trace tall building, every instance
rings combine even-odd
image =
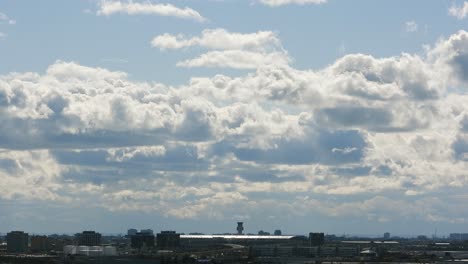
[[[309,233],[309,241],[311,246],[319,246],[323,245],[325,240],[324,237],[324,233],[311,233],[313,232]]]
[[[131,247],[134,248],[139,249],[144,248],[142,247],[153,248],[155,245],[155,236],[152,234],[145,233],[141,232],[137,232],[137,233],[131,236]]]
[[[180,234],[178,234],[174,231],[161,231],[161,233],[158,233],[156,237],[157,243],[157,247],[160,249],[167,249],[176,248],[180,246]]]
[[[238,235],[242,235],[243,233],[244,228],[243,226],[243,222],[237,222],[237,233]]]
[[[137,229],[135,229],[131,228],[133,229],[128,229],[127,234],[128,237],[130,237],[137,234],[138,230],[137,232]]]
[[[31,237],[31,251],[35,253],[44,252],[45,252],[50,248],[49,241],[47,237],[48,236],[38,236],[36,235]]]
[[[78,241],[78,245],[89,246],[96,246],[100,245],[101,241],[101,234],[94,231],[84,231],[80,234],[77,234]]]
[[[141,232],[141,233],[149,235],[154,235],[154,233],[152,229],[143,229],[139,231]]]
[[[28,233],[24,233],[23,231],[13,231],[8,233],[7,234],[6,240],[7,244],[7,252],[12,253],[26,253],[28,250],[28,243],[29,237]]]
[[[383,238],[385,240],[389,240],[390,238],[391,237],[389,232],[385,232]]]

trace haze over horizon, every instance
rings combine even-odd
[[[468,231],[468,31],[468,1],[436,1],[241,0],[174,0],[146,1],[107,0],[45,1],[3,0],[0,5],[0,233],[22,229],[32,233],[67,233],[93,229],[103,233],[123,233],[129,228],[211,233],[234,232],[236,221],[245,221],[246,232],[282,230],[286,234],[321,232],[333,234],[357,234],[428,235]]]

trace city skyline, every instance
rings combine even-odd
[[[245,222],[245,232],[282,230],[285,235],[313,232],[379,235],[389,231],[392,235],[411,236],[468,232],[468,36],[468,1],[416,1],[262,0],[133,0],[46,0],[42,1],[6,0],[0,3],[0,233],[22,229],[30,233],[65,233],[83,230],[96,230],[104,234],[118,233],[129,228],[209,233],[232,232],[234,222]]]

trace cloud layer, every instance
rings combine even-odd
[[[396,221],[402,218],[431,222],[467,223],[465,190],[468,185],[468,109],[467,103],[468,32],[460,31],[428,48],[423,55],[406,54],[384,59],[362,54],[349,54],[320,70],[299,70],[291,66],[287,59],[256,63],[278,52],[285,55],[277,34],[267,31],[244,34],[215,29],[205,31],[198,37],[162,35],[153,39],[152,46],[167,50],[198,46],[209,51],[182,64],[186,66],[204,66],[254,68],[252,72],[240,77],[218,75],[208,78],[194,78],[186,85],[171,87],[163,84],[130,81],[126,73],[84,66],[74,62],[56,61],[43,73],[11,73],[0,77],[0,200],[46,200],[52,203],[102,207],[114,212],[150,212],[176,219],[244,219],[269,216],[279,217],[320,215],[331,218],[344,216],[378,222]],[[250,54],[245,60],[237,53]]]

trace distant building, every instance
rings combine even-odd
[[[383,238],[385,240],[389,240],[391,236],[389,232],[385,232]]]
[[[7,246],[7,252],[12,253],[27,253],[28,249],[28,243],[29,237],[28,233],[24,233],[23,231],[13,231],[8,233],[7,234],[6,238]]]
[[[238,235],[242,235],[244,230],[243,223],[244,222],[237,222],[237,233]]]
[[[48,251],[50,247],[48,238],[47,236],[43,236],[35,235],[31,237],[31,251],[35,253],[44,252]]]
[[[258,233],[258,235],[263,236],[268,236],[271,234],[268,232],[266,232],[262,230],[261,229]]]
[[[277,236],[281,236],[282,235],[282,231],[278,229],[274,231],[274,235]]]
[[[97,246],[101,244],[101,234],[94,231],[84,231],[80,234],[77,234],[78,245],[89,246]]]
[[[154,233],[152,229],[143,229],[139,231],[141,232],[141,233],[149,235],[154,235]]]
[[[128,237],[130,237],[137,234],[138,230],[137,232],[137,229],[135,229],[131,228],[133,229],[128,229],[127,234]]]
[[[157,247],[160,249],[165,249],[178,248],[180,245],[180,234],[178,234],[174,231],[161,231],[161,233],[158,233],[156,238],[157,242]]]
[[[137,233],[131,236],[131,247],[136,249],[140,249],[144,247],[151,248],[153,248],[155,245],[155,236],[152,234],[145,233],[141,232],[137,232]]]
[[[451,233],[449,237],[451,241],[452,240],[459,240],[461,241],[468,240],[468,233]]]
[[[309,241],[311,246],[319,246],[323,245],[325,240],[324,237],[324,233],[315,233],[311,232],[310,234],[309,232]]]

